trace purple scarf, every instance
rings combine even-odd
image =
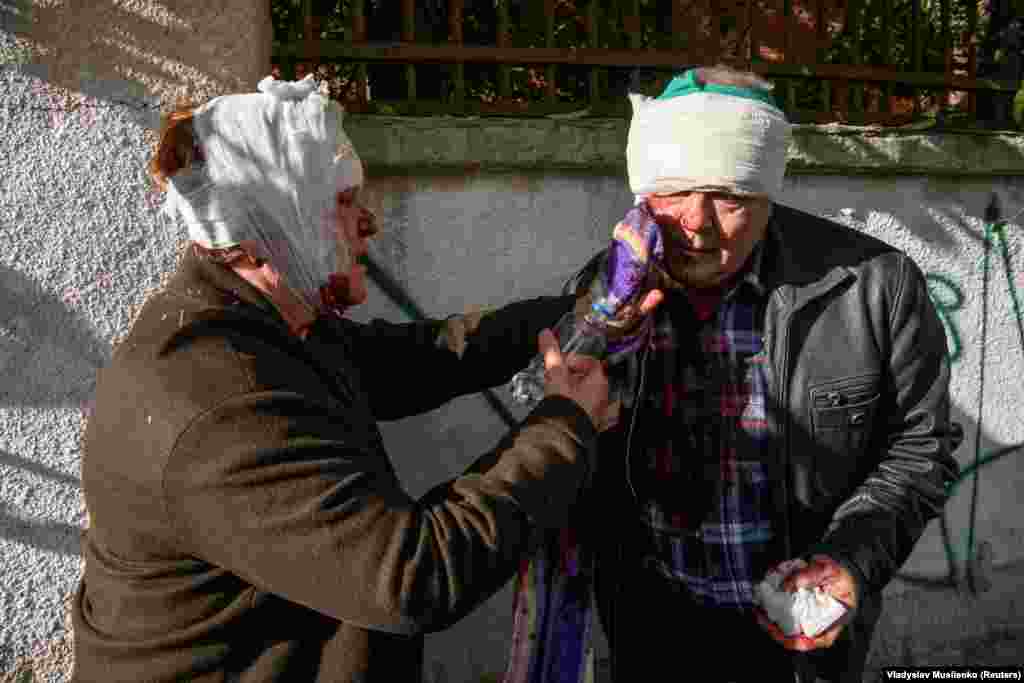
[[[517,578],[514,606],[512,646],[504,683],[593,683],[595,670],[593,635],[595,612],[593,584],[595,563],[592,550],[581,544],[577,532],[587,520],[578,518],[581,510],[574,508],[566,528],[546,533],[543,544],[534,556],[522,564]],[[592,347],[593,335],[602,335],[603,354],[611,364],[623,361],[626,365],[649,340],[652,327],[650,318],[623,334],[623,326],[636,321],[621,319],[625,307],[638,304],[660,276],[663,248],[660,231],[645,203],[639,203],[615,227],[607,258],[590,286],[591,310],[580,319],[570,313],[555,327],[564,352]],[[627,407],[632,398],[634,371],[609,375],[610,395]]]

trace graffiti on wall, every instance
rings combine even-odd
[[[1024,319],[1015,282],[1016,274],[1006,233],[1007,222],[999,220],[996,199],[995,195],[986,212],[986,223],[982,245],[980,322],[978,381],[978,398],[975,419],[973,463],[964,467],[950,491],[951,496],[961,484],[970,478],[972,486],[969,517],[963,553],[960,559],[952,543],[949,522],[944,511],[941,521],[941,529],[949,565],[949,579],[956,583],[963,581],[972,591],[985,590],[990,585],[987,576],[991,567],[982,566],[989,562],[989,546],[985,543],[975,543],[980,470],[989,463],[1020,452],[1024,444],[1002,446],[994,452],[982,454],[985,395],[986,369],[989,363],[989,315],[992,299],[1005,293],[1012,305],[1013,317],[1011,324],[1016,323],[1020,350],[1024,355]],[[952,277],[941,273],[928,273],[926,277],[928,292],[947,334],[949,359],[955,365],[963,357],[963,336],[959,327],[958,313],[962,310],[965,302],[964,292]],[[1001,266],[1005,279],[1001,285],[994,273],[994,265]]]
[[[991,297],[1005,294],[1013,304],[1014,320],[1020,336],[1020,348],[1024,353],[1024,322],[1019,295],[1015,282],[1017,278],[1006,233],[1007,226],[1005,222],[995,222],[987,225],[983,246],[985,253],[983,261],[983,307],[987,313]],[[929,295],[947,332],[950,362],[955,363],[961,360],[963,349],[962,337],[957,314],[963,309],[965,298],[964,292],[954,278],[945,274],[932,272],[926,275]],[[993,259],[1000,261],[1006,282],[998,286],[1005,289],[1001,293],[997,289],[991,269]]]

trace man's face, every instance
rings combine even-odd
[[[771,211],[771,201],[767,198],[737,197],[724,192],[685,192],[671,195],[649,195],[645,197],[656,221],[661,228],[665,246],[666,265],[671,275],[682,284],[697,288],[708,288],[722,284],[743,267],[756,245],[764,236]]]
[[[351,189],[337,194],[337,234],[342,248],[347,248],[352,260],[348,271],[336,273],[343,279],[342,305],[353,306],[366,302],[368,295],[366,280],[366,267],[359,262],[369,253],[368,241],[377,232],[375,216],[358,202],[358,189]]]

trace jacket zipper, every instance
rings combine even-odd
[[[790,477],[790,424],[792,412],[789,403],[789,386],[790,350],[788,342],[795,312],[791,310],[782,324],[782,335],[779,342],[780,346],[782,367],[775,370],[779,382],[778,389],[779,400],[778,404],[785,413],[781,422],[782,464],[780,480],[782,491],[782,511],[783,557],[787,560],[792,559],[792,546],[790,516],[790,495],[789,491]],[[794,659],[793,683],[804,683],[799,664]]]
[[[815,408],[832,408],[856,405],[861,402],[872,397],[876,393],[870,384],[862,384],[856,385],[850,385],[841,389],[832,390],[815,395],[813,399],[813,404]]]
[[[789,384],[790,350],[788,342],[795,312],[791,311],[784,321],[782,335],[780,339],[782,367],[776,369],[776,375],[779,379],[778,391],[780,400],[777,402],[784,412],[781,423],[782,463],[781,481],[783,506],[782,505],[783,523],[783,554],[786,559],[792,559],[792,546],[789,509],[790,501],[789,487],[790,471],[790,424],[792,413],[789,404]]]

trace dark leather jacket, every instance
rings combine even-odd
[[[860,681],[872,633],[881,610],[881,591],[908,557],[929,522],[938,515],[947,498],[947,488],[959,472],[952,454],[962,438],[949,419],[949,369],[945,332],[929,298],[922,272],[906,254],[872,237],[821,218],[776,203],[764,246],[762,275],[770,293],[764,320],[764,340],[770,360],[768,406],[770,428],[781,444],[776,504],[783,526],[778,560],[826,553],[848,568],[859,582],[859,604],[853,619],[833,647],[798,658],[798,668],[832,680]],[[617,428],[603,435],[594,496],[604,510],[634,503],[624,484],[623,458],[629,459],[626,436],[635,416],[626,414]],[[598,601],[605,627],[642,636],[641,629],[611,626],[617,584],[598,578]],[[585,292],[605,252],[600,253],[566,287]],[[614,565],[622,555],[606,548],[599,555],[599,573],[615,576]]]

